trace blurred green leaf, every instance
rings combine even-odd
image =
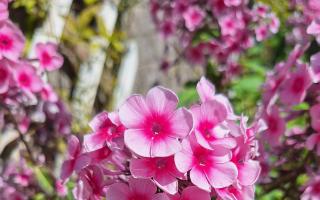
[[[189,87],[191,88],[186,88],[181,91],[178,95],[180,101],[179,102],[179,106],[185,106],[185,107],[189,106],[193,103],[197,102],[198,100],[198,95],[196,89],[193,87]]]
[[[34,167],[34,171],[35,175],[40,187],[48,194],[53,194],[54,191],[53,182],[50,177],[48,172],[43,168],[38,167]]]
[[[308,103],[307,102],[303,102],[299,104],[292,107],[294,108],[291,108],[295,111],[300,111],[309,110],[310,107]]]

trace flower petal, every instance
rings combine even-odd
[[[130,130],[126,130],[124,134],[124,141],[127,147],[135,153],[141,156],[146,157],[150,157],[152,140],[146,137],[143,131],[144,130],[134,129],[128,129]]]

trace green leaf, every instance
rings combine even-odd
[[[294,108],[291,108],[295,111],[304,111],[309,110],[310,107],[308,103],[307,102],[303,102],[299,104],[292,107]]]
[[[54,191],[53,182],[50,177],[48,173],[48,172],[45,171],[45,169],[38,167],[34,167],[34,172],[37,180],[41,189],[48,194],[53,194]]]
[[[193,103],[197,101],[198,101],[198,95],[196,90],[193,86],[192,88],[186,88],[181,91],[178,95],[178,96],[180,100],[179,102],[179,106],[189,106]]]

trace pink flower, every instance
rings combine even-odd
[[[91,165],[87,167],[80,171],[79,175],[79,179],[77,184],[73,191],[73,194],[76,200],[96,200],[101,199],[104,195],[105,197],[105,191],[107,187],[108,183],[105,179],[104,181],[104,175],[101,169],[95,165]]]
[[[269,15],[271,21],[269,25],[270,31],[273,33],[277,33],[279,29],[280,25],[280,21],[279,19],[275,14],[271,13],[270,16]]]
[[[231,185],[235,182],[238,175],[237,169],[234,163],[230,162],[231,156],[231,152],[224,148],[217,148],[213,151],[204,148],[197,144],[193,135],[190,135],[188,139],[184,139],[182,143],[183,147],[182,151],[175,154],[175,162],[178,170],[184,173],[188,172],[190,169],[190,176],[191,182],[200,188],[209,192],[211,191],[211,186],[214,188],[223,188]]]
[[[127,182],[129,182],[129,186],[124,183],[116,183],[108,187],[106,194],[106,197],[110,200],[163,200],[169,200],[168,196],[164,193],[160,193],[156,194],[157,190],[157,189],[153,182],[149,180],[145,179],[136,179],[132,178]]]
[[[318,200],[320,196],[320,177],[318,174],[317,176],[313,176],[308,183],[307,182],[306,188],[301,196],[301,200]]]
[[[178,183],[177,178],[184,178],[184,174],[178,171],[175,165],[173,156],[162,158],[150,158],[132,159],[130,163],[130,170],[133,177],[138,178],[152,178],[157,185],[159,187],[166,192],[170,194],[176,194],[178,191]]]
[[[123,137],[123,133],[125,129],[121,123],[117,112],[110,113],[104,112],[103,112],[95,116],[95,117],[89,124],[92,129],[94,132],[90,134],[84,136],[84,145],[87,151],[93,151],[101,148],[105,146],[105,144],[108,144],[108,146],[120,148],[123,146],[123,141],[122,143]]]
[[[242,18],[233,14],[229,14],[229,15],[224,16],[218,19],[219,24],[221,29],[221,32],[223,36],[235,36],[238,32],[238,31],[244,27],[244,23]]]
[[[297,104],[303,101],[306,95],[306,90],[310,87],[311,83],[312,85],[311,78],[307,65],[303,64],[302,65],[297,67],[299,68],[294,72],[290,73],[289,77],[285,80],[282,84],[283,87],[281,92],[280,93],[280,100],[285,104],[292,105]]]
[[[221,124],[227,119],[227,110],[224,105],[214,100],[210,100],[212,101],[207,101],[200,105],[193,106],[191,109],[193,115],[194,125],[194,132],[197,140],[200,145],[205,148],[212,150],[216,147],[224,147],[230,149],[234,148],[236,145],[236,141],[232,138],[228,136],[229,130]]]
[[[190,112],[184,108],[176,109],[178,102],[177,96],[171,91],[162,87],[154,87],[147,93],[146,98],[140,95],[134,95],[127,99],[127,101],[120,107],[119,112],[120,119],[122,123],[127,129],[124,134],[124,141],[127,147],[140,156],[149,157],[167,157],[181,150],[181,145],[178,139],[185,138],[190,132],[193,125],[192,116]]]
[[[186,58],[189,62],[193,64],[197,64],[201,65],[204,64],[205,60],[205,52],[204,45],[200,44],[199,45],[192,47],[187,48],[185,54]]]
[[[170,198],[170,200],[211,200],[210,194],[207,192],[198,188],[199,187],[193,186],[189,186],[182,191],[181,195],[177,194],[173,196],[169,196]]]
[[[213,84],[204,77],[201,77],[200,81],[198,82],[196,87],[198,95],[199,95],[201,102],[204,102],[214,100],[219,102],[224,105],[224,106],[227,110],[228,118],[235,118],[235,115],[234,115],[232,106],[228,99],[223,95],[219,94],[215,94],[215,88]]]
[[[61,174],[60,176],[63,181],[67,179],[72,173],[74,170],[78,171],[84,168],[90,164],[91,160],[89,156],[85,154],[81,154],[81,146],[79,141],[77,137],[75,136],[70,136],[69,140],[68,141],[68,154],[67,158],[62,165]]]
[[[25,42],[25,38],[21,32],[15,25],[8,21],[7,21],[1,25],[0,26],[0,60],[4,57],[11,60],[16,61],[20,56],[23,50]]]
[[[245,186],[237,185],[233,185],[228,187],[220,189],[216,189],[216,191],[219,197],[224,200],[254,200],[254,195],[255,193],[254,186]]]
[[[268,26],[264,25],[262,25],[255,28],[255,30],[256,37],[257,41],[260,41],[258,42],[265,40],[268,36],[268,32],[269,34],[268,29],[269,31]]]
[[[64,183],[63,184],[61,180],[57,180],[55,183],[55,188],[57,193],[59,197],[63,197],[67,195],[68,191],[67,187]]]
[[[183,14],[183,17],[185,21],[186,27],[191,31],[193,31],[200,26],[205,16],[204,10],[203,12],[198,6],[191,6],[193,7],[189,7]]]
[[[309,25],[307,29],[307,33],[315,36],[319,36],[320,34],[320,19],[315,19],[315,21],[314,19],[310,25]]]
[[[50,84],[45,83],[42,88],[40,93],[43,100],[51,102],[56,102],[58,101],[58,97],[56,93],[54,92]]]
[[[18,86],[22,89],[28,92],[40,92],[43,86],[43,83],[41,79],[37,74],[35,68],[26,62],[22,62],[17,68],[15,72],[15,78]]]
[[[311,65],[311,75],[314,83],[319,83],[320,81],[320,53],[319,53],[312,55],[310,59]]]
[[[311,121],[311,125],[313,129],[319,132],[320,132],[320,104],[315,104],[317,105],[312,106],[310,110]]]
[[[6,62],[4,60],[0,60],[0,94],[6,93],[8,91],[9,87],[10,80],[11,74],[9,67],[8,67]]]
[[[268,128],[263,134],[263,136],[270,145],[274,146],[279,144],[280,137],[284,134],[285,130],[285,122],[283,118],[280,115],[278,107],[274,106],[270,109],[270,110],[265,113],[264,118]]]
[[[162,22],[159,28],[160,30],[161,36],[166,39],[167,38],[173,34],[174,33],[176,28],[175,29],[175,24],[170,20],[164,20],[166,21]]]
[[[307,138],[306,145],[307,149],[312,150],[315,148],[316,148],[316,152],[318,156],[319,155],[320,157],[320,133],[315,133],[311,135]]]
[[[50,71],[56,70],[56,69],[60,68],[63,64],[63,58],[57,51],[57,45],[53,43],[49,42],[47,43],[38,43],[36,46],[36,53],[40,63],[40,67],[45,70]]]

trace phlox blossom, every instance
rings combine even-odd
[[[193,31],[200,26],[205,16],[205,13],[200,8],[196,6],[191,6],[193,7],[189,7],[183,14],[183,17],[185,21],[186,27],[191,31]]]
[[[171,196],[169,195],[170,200],[211,200],[210,193],[206,192],[207,191],[202,190],[195,186],[190,186],[182,190],[181,196],[180,194],[175,194],[177,195]]]
[[[48,71],[52,71],[57,69],[61,67],[63,63],[63,58],[57,51],[57,45],[53,43],[49,42],[47,43],[38,43],[36,46],[36,50],[37,58],[39,59],[40,65],[41,68]]]
[[[177,96],[171,91],[162,87],[153,87],[147,94],[145,98],[140,95],[134,95],[128,98],[126,102],[120,107],[119,112],[120,120],[126,128],[124,135],[124,141],[127,147],[135,153],[141,156],[148,157],[167,157],[181,150],[181,146],[179,139],[185,138],[190,132],[193,126],[192,114],[187,109],[183,108],[176,109],[178,102]]]

